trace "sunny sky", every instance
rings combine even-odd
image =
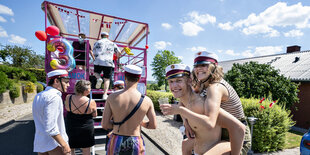
[[[195,52],[204,50],[216,53],[219,57],[219,61],[229,60],[275,54],[286,53],[286,46],[297,45],[301,46],[301,50],[310,50],[310,0],[292,0],[283,1],[269,0],[164,0],[112,0],[108,1],[104,0],[49,0],[52,2],[96,12],[120,17],[148,23],[150,27],[148,58],[148,80],[153,80],[151,68],[150,64],[158,50],[168,50],[172,51],[186,64],[192,66]],[[37,30],[44,30],[44,13],[41,9],[42,0],[0,0],[0,43],[4,45],[8,44],[12,44],[31,47],[37,54],[44,54],[45,48],[45,44],[37,39],[34,34]]]

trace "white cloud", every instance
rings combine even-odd
[[[297,37],[305,35],[304,34],[304,33],[300,31],[302,30],[295,30],[297,29],[293,30],[292,30],[283,34],[285,35],[283,36],[288,37]]]
[[[226,52],[225,53],[232,56],[237,56],[241,54],[237,53],[236,53],[232,50],[226,50]]]
[[[168,23],[162,23],[161,26],[166,29],[168,30],[171,29],[172,26]]]
[[[12,34],[10,36],[9,42],[19,44],[24,44],[26,41],[26,39],[16,35]]]
[[[8,35],[5,29],[3,29],[0,25],[0,37],[8,37]]]
[[[260,47],[247,47],[251,49],[249,49],[241,53],[243,54],[240,54],[244,57],[254,57],[267,55],[271,55],[276,54],[282,51],[283,51],[283,47],[281,46],[262,46]],[[253,51],[255,52],[252,52]]]
[[[247,50],[241,53],[242,56],[247,58],[252,57],[254,57],[253,53],[251,53],[251,50]]]
[[[254,56],[258,56],[271,55],[275,54],[279,52],[283,51],[282,46],[263,46],[259,47],[256,47],[255,49]]]
[[[155,45],[155,48],[159,50],[163,50],[166,49],[167,46],[171,46],[172,44],[169,42],[161,41],[157,41],[159,42],[155,42],[154,47]]]
[[[176,56],[181,60],[183,60],[183,56]]]
[[[192,22],[196,24],[203,24],[212,23],[212,24],[216,22],[216,17],[213,16],[208,14],[200,14],[196,11],[191,11],[193,12],[188,13],[188,15],[191,19]]]
[[[233,27],[231,22],[227,22],[225,23],[220,23],[219,22],[218,27],[224,30],[232,30],[235,28]]]
[[[310,28],[310,6],[303,6],[300,2],[296,4],[288,6],[286,2],[279,2],[272,6],[271,6],[262,12],[257,14],[251,13],[246,19],[242,19],[232,24],[232,28],[240,28],[243,33],[247,35],[262,34],[269,37],[276,37],[280,36],[280,28],[287,27],[294,27],[298,29],[306,28]],[[219,27],[225,30],[230,28],[228,22],[223,24],[219,25]]]
[[[11,22],[14,23],[15,23],[15,19],[13,18],[11,18]]]
[[[192,22],[187,22],[183,23],[180,23],[182,27],[183,30],[182,33],[187,36],[197,36],[200,31],[204,31],[204,29],[196,24]]]
[[[0,22],[7,22],[7,20],[1,16],[0,17]]]
[[[13,16],[14,14],[12,10],[13,9],[11,9],[6,6],[0,4],[0,14],[4,14],[8,15]]]
[[[204,51],[208,50],[206,48],[201,46],[197,46],[197,47],[186,48],[189,50],[193,52]]]
[[[201,27],[201,25],[205,25],[205,24],[209,23],[213,24],[216,23],[216,17],[213,16],[208,14],[200,14],[196,11],[192,11],[187,14],[187,17],[185,17],[185,21],[184,22],[180,22],[180,24],[182,28],[182,33],[187,36],[196,36],[200,33],[198,32],[204,31],[204,28]]]

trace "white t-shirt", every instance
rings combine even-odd
[[[44,91],[36,95],[32,106],[32,110],[35,127],[34,147],[33,150],[35,152],[41,152],[41,153],[53,150],[60,145],[51,137],[60,134],[65,141],[68,142],[68,137],[66,133],[64,121],[63,110],[63,102],[61,96],[61,92],[53,87],[48,86]]]
[[[102,39],[97,41],[94,45],[93,53],[95,57],[94,65],[98,65],[103,66],[112,67],[114,68],[115,66],[113,62],[113,54],[116,53],[120,53],[120,49],[118,48],[116,44],[106,38],[104,38]]]

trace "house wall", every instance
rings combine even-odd
[[[308,129],[310,126],[310,82],[302,82],[299,87],[300,93],[299,91],[298,95],[300,102],[293,105],[291,109],[293,116],[293,120],[296,121],[296,125],[294,125],[301,128]],[[294,109],[298,108],[297,109],[297,110]]]

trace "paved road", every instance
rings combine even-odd
[[[35,155],[37,154],[32,152],[33,148],[33,142],[35,129],[34,126],[34,122],[32,117],[32,113],[22,118],[15,121],[11,121],[8,123],[1,125],[0,126],[0,138],[1,142],[0,147],[0,155]],[[164,154],[150,141],[145,136],[144,138],[146,146],[146,154],[151,155],[160,155]],[[102,140],[96,140],[96,145],[97,147],[104,146],[105,139],[100,139]],[[103,155],[107,152],[103,151],[96,151],[96,155]],[[81,154],[79,150],[76,150],[77,154]],[[97,130],[96,133],[100,133]]]

